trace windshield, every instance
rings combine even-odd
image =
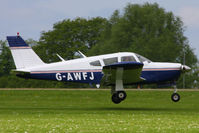
[[[152,62],[152,61],[138,54],[136,54],[136,55],[140,61],[140,62],[145,63],[143,62],[148,62],[148,63]]]

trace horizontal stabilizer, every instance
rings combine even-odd
[[[10,72],[15,74],[18,73],[25,73],[23,74],[27,73],[25,74],[30,74],[30,71],[26,71],[18,70],[13,70]]]
[[[30,72],[28,71],[17,70],[13,70],[12,69],[11,74],[14,74],[19,77],[26,78],[30,75]]]

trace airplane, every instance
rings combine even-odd
[[[82,83],[95,84],[98,89],[102,85],[111,86],[112,102],[117,104],[125,100],[127,95],[124,89],[124,85],[131,85],[154,84],[168,84],[174,86],[174,91],[171,97],[172,101],[177,102],[180,100],[180,96],[177,92],[177,88],[175,83],[178,79],[182,73],[189,71],[191,68],[185,65],[178,63],[154,62],[138,54],[130,52],[121,52],[110,54],[100,55],[96,56],[86,57],[83,53],[79,52],[82,56],[82,58],[80,58],[69,60],[64,60],[61,56],[57,55],[61,61],[53,63],[44,63],[39,57],[32,49],[22,38],[18,33],[17,36],[7,36],[8,43],[13,57],[16,68],[14,71],[18,77],[29,79],[52,80],[68,82],[78,82]]]

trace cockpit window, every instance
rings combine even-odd
[[[150,63],[152,61],[138,54],[136,54],[137,57],[140,61],[141,62],[143,63],[146,62]]]
[[[105,65],[108,65],[113,64],[118,62],[118,58],[116,57],[112,58],[103,59]]]
[[[122,57],[121,58],[121,62],[134,61],[136,62],[135,58],[132,56],[124,56]]]
[[[90,65],[93,66],[101,66],[101,64],[99,60],[91,62],[90,61]]]

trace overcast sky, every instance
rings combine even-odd
[[[7,35],[16,35],[17,32],[20,32],[21,36],[25,39],[32,38],[38,40],[42,31],[47,31],[52,29],[53,24],[64,19],[69,19],[67,18],[73,19],[77,17],[82,17],[86,18],[99,16],[109,18],[111,14],[112,14],[114,10],[119,9],[121,12],[125,6],[129,3],[135,4],[142,4],[146,2],[152,3],[156,2],[162,7],[166,9],[166,11],[171,11],[182,19],[186,28],[185,32],[185,36],[187,36],[190,43],[191,47],[195,49],[195,54],[199,57],[199,0],[81,0],[22,0],[0,0],[0,40],[5,40]]]

